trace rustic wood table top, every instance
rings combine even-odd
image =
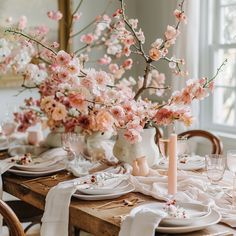
[[[73,198],[70,205],[70,224],[98,236],[117,236],[119,232],[119,228],[122,217],[128,214],[132,208],[144,202],[156,202],[157,200],[139,193],[131,193],[114,200],[90,201],[86,201]],[[45,198],[50,188],[58,184],[59,182],[69,180],[74,178],[73,175],[65,171],[60,172],[60,173],[45,177],[33,178],[33,179],[21,177],[10,174],[3,174],[3,187],[5,191],[18,198],[40,209],[44,209],[45,202]],[[222,224],[217,224],[206,229],[192,233],[182,234],[181,235],[191,236],[212,235],[236,235],[236,230]],[[123,200],[131,201],[138,198],[138,203],[134,206],[125,206]],[[155,235],[168,235],[158,233]],[[220,233],[226,233],[224,234],[218,234]]]

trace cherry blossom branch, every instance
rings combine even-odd
[[[141,88],[137,91],[134,97],[134,98],[136,101],[145,89],[146,91],[148,76],[149,71],[150,73],[151,68],[150,63],[147,63],[146,65],[144,77],[143,84]]]
[[[172,87],[169,86],[161,87],[147,86],[149,87],[145,87],[144,90],[149,89],[162,90],[170,89]]]
[[[70,39],[70,35],[72,31],[73,25],[73,20],[76,13],[77,13],[81,6],[83,2],[83,0],[80,0],[80,1],[73,13],[71,15],[69,26],[69,34],[67,38],[66,47],[66,51],[67,51],[69,44]]]
[[[84,31],[94,24],[97,20],[96,18],[87,25],[81,29],[81,30],[77,32],[72,35],[70,35],[70,38],[77,37],[75,36],[79,35]],[[110,0],[107,5],[105,9],[102,13],[101,15],[104,15],[109,7],[112,1]]]
[[[226,64],[228,60],[226,58],[222,63],[217,69],[215,74],[208,82],[207,80],[203,87],[205,87],[210,83],[218,76],[222,69]]]
[[[32,41],[46,49],[50,51],[55,55],[57,54],[53,49],[48,46],[47,46],[41,42],[26,34],[20,31],[15,30],[11,29],[7,29],[6,31],[5,29],[5,32],[14,33],[12,34],[17,34],[26,38],[30,40],[31,41]]]
[[[138,43],[139,47],[140,48],[138,48],[141,53],[141,54],[144,58],[147,63],[150,59],[146,54],[144,51],[142,43],[140,39],[139,39],[137,34],[133,28],[128,21],[125,14],[124,0],[119,0],[121,1],[122,17],[125,23],[131,31],[134,36],[136,39]]]

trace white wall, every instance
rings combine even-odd
[[[6,117],[7,113],[12,114],[12,112],[17,111],[20,105],[22,105],[25,98],[28,97],[32,96],[33,97],[38,97],[38,94],[34,91],[27,90],[26,92],[22,93],[19,95],[17,95],[18,93],[21,89],[19,88],[11,89],[0,89],[0,121]]]

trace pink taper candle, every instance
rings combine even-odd
[[[172,195],[176,194],[177,190],[177,134],[172,134],[170,135],[169,148],[169,160],[168,177],[168,193]]]

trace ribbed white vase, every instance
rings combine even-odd
[[[142,133],[141,132],[142,140],[143,141],[133,144],[129,143],[125,138],[124,135],[125,129],[119,129],[117,139],[114,146],[113,151],[114,156],[121,161],[127,162],[128,163],[132,165],[133,161],[137,158],[144,156],[147,158],[147,162],[150,168],[151,167],[157,163],[160,157],[158,148],[155,142],[155,139],[156,129],[152,127],[150,128],[144,129]]]

